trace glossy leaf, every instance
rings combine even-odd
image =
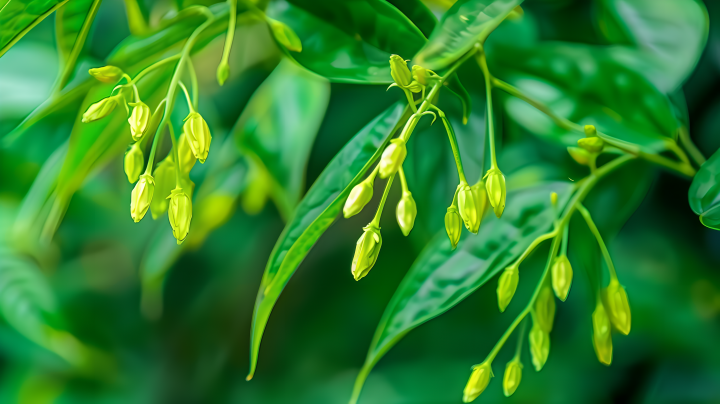
[[[315,243],[333,222],[341,211],[344,203],[352,188],[364,178],[365,174],[378,158],[391,136],[409,116],[409,110],[404,110],[402,104],[395,104],[369,123],[349,141],[327,166],[299,204],[292,219],[288,222],[273,250],[267,264],[258,293],[253,316],[251,350],[251,366],[248,379],[252,378],[256,368],[261,338],[273,307],[284,287]]]
[[[288,217],[299,200],[304,187],[305,169],[317,132],[324,117],[329,100],[330,85],[326,79],[310,73],[286,60],[280,63],[271,74],[255,92],[245,108],[239,120],[236,136],[239,147],[246,153],[254,155],[268,171],[272,180],[272,195],[284,216]]]
[[[694,178],[689,190],[689,203],[691,208],[696,214],[700,216],[700,221],[706,226],[716,230],[720,230],[720,151],[716,151],[700,168]]]
[[[394,6],[408,18],[423,34],[426,38],[430,36],[437,23],[437,19],[435,16],[421,0],[388,0],[388,2]]]
[[[408,59],[418,51],[426,40],[418,28],[399,11],[386,1],[378,0],[361,1],[319,2],[312,0],[279,0],[271,3],[268,8],[267,15],[286,24],[298,35],[302,44],[302,52],[288,52],[287,54],[308,69],[334,82],[340,82],[364,84],[392,84],[389,63],[390,54],[397,54]]]
[[[65,6],[59,9],[56,13],[56,33],[58,48],[64,61],[71,51],[92,4],[94,0],[74,0],[68,2]]]
[[[413,64],[419,64],[426,68],[436,71],[447,68],[459,59],[477,43],[483,43],[488,36],[504,19],[515,7],[521,4],[523,0],[460,0],[455,3],[451,9],[447,11],[430,36],[428,41],[413,59]]]
[[[68,1],[57,0],[11,0],[4,3],[0,15],[0,56],[6,52],[15,42],[46,17],[59,6],[61,6]]]

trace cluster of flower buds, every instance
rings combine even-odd
[[[595,126],[591,125],[585,125],[584,130],[586,138],[582,138],[577,141],[578,147],[568,147],[567,150],[570,155],[578,164],[587,166],[594,167],[595,160],[599,154],[603,151],[605,144],[604,140],[599,137],[598,136]]]
[[[207,158],[212,138],[207,124],[188,99],[189,113],[184,122],[182,135],[173,144],[173,148],[165,158],[154,167],[154,155],[164,128],[159,126],[166,113],[160,108],[173,100],[163,99],[154,113],[140,98],[136,85],[132,79],[119,68],[114,66],[105,66],[100,68],[90,69],[89,73],[98,80],[104,83],[115,84],[124,78],[128,83],[116,87],[112,92],[118,92],[91,105],[83,115],[82,121],[86,123],[95,121],[107,116],[119,105],[123,105],[129,115],[128,120],[132,142],[129,146],[124,158],[124,171],[130,183],[136,183],[131,195],[131,218],[136,222],[140,222],[150,208],[154,219],[167,212],[174,236],[179,244],[183,242],[188,234],[192,215],[192,194],[194,186],[188,175],[197,160],[204,163]],[[145,152],[151,142],[150,161],[145,164]],[[171,129],[170,136],[175,136]],[[179,161],[175,163],[176,155]]]

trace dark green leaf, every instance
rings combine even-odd
[[[86,18],[92,4],[94,0],[74,0],[69,2],[63,7],[56,12],[56,30],[58,49],[62,56],[61,60],[66,60],[74,45],[77,37]]]
[[[352,188],[363,179],[366,172],[379,157],[383,149],[393,134],[408,116],[409,110],[398,103],[388,109],[369,123],[349,141],[327,166],[299,204],[292,219],[288,223],[276,244],[268,261],[257,296],[253,317],[251,351],[251,368],[248,378],[252,377],[256,368],[261,338],[273,307],[283,289],[295,271],[318,239],[333,222],[342,209],[344,203]]]
[[[388,2],[394,6],[404,14],[423,34],[426,38],[430,36],[437,23],[437,19],[433,13],[427,7],[421,0],[388,0]]]
[[[689,190],[689,203],[692,210],[700,216],[700,221],[706,226],[720,231],[720,151],[716,151],[699,169],[693,180]]]
[[[67,2],[58,0],[9,0],[4,2],[0,12],[0,56],[2,56],[17,40],[23,36],[38,23],[48,16],[57,7]]]

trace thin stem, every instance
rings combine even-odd
[[[414,99],[410,90],[403,88],[403,92],[404,92],[410,106],[413,111],[413,112],[417,113],[417,108],[415,104]]]
[[[228,28],[221,61],[221,64],[227,64],[228,62],[229,56],[233,42],[234,34],[235,33],[236,17],[237,0],[227,0],[230,10]]]
[[[195,112],[190,96],[186,87],[182,81],[179,81],[178,83],[183,91],[185,95],[185,96],[190,112],[191,113]]]
[[[569,224],[565,224],[563,231],[563,235],[561,247],[562,255],[567,256],[568,248],[569,229]]]
[[[180,174],[179,157],[179,153],[177,141],[172,124],[168,122],[167,126],[169,130],[172,143],[172,148],[173,148],[172,152],[174,157],[176,188],[181,188],[180,183]]]
[[[67,3],[70,0],[63,0],[48,10],[44,13],[35,18],[32,23],[27,26],[22,30],[15,35],[4,47],[0,49],[0,57],[5,54],[8,50],[31,30],[48,16]],[[7,6],[9,2],[4,5]]]
[[[401,166],[398,170],[401,182],[402,192],[405,193],[410,193],[407,183],[403,168]]]
[[[158,145],[164,132],[162,131],[162,127],[159,126],[155,131],[148,161],[145,172],[145,174],[152,174],[152,168],[154,164],[155,157]],[[161,108],[167,103],[167,99],[163,99],[159,104],[154,112],[153,117],[157,115]],[[151,117],[151,123],[153,120]]]
[[[523,261],[528,257],[531,252],[535,250],[543,241],[547,240],[556,236],[558,232],[557,229],[542,235],[538,237],[532,242],[518,259],[510,266],[518,268]]]
[[[485,82],[488,126],[488,134],[491,157],[491,168],[497,168],[495,145],[495,135],[494,124],[493,105],[492,98],[493,78],[490,73],[487,64],[485,53],[486,52],[482,51],[476,54],[476,58],[480,67],[483,72]]]
[[[580,203],[577,204],[577,209],[581,214],[585,220],[590,230],[596,238],[602,252],[607,265],[609,270],[611,279],[617,279],[617,275],[608,250],[593,220],[588,210]]]
[[[691,138],[687,129],[683,127],[679,131],[679,138],[684,148],[685,148],[689,155],[698,166],[700,166],[705,163],[706,160],[704,156],[693,142]]]
[[[390,189],[395,175],[389,177],[380,203],[375,215],[373,219],[370,224],[375,226],[379,228],[380,220],[381,215]]]
[[[147,67],[140,72],[133,78],[132,83],[135,83],[142,79],[148,73],[162,65],[180,58],[182,54],[177,54],[172,56],[171,56],[161,60]]]
[[[526,329],[528,321],[522,321],[522,326],[519,332],[517,342],[515,356],[514,354],[513,360],[517,360],[518,361],[521,359],[522,347]]]
[[[456,136],[453,129],[451,124],[442,110],[433,105],[432,104],[431,108],[437,111],[444,125],[449,138],[450,143],[453,154],[458,172],[459,178],[460,183],[467,183],[460,155]]]
[[[94,0],[91,5],[76,39],[70,54],[62,72],[57,81],[53,93],[56,93],[65,87],[75,69],[76,63],[80,53],[83,48],[91,26],[99,8],[101,0]]]
[[[192,99],[194,110],[197,110],[198,105],[199,93],[199,89],[198,80],[194,66],[191,59],[187,60],[188,71],[191,79],[192,89]],[[186,92],[187,94],[187,89]]]

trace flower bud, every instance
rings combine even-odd
[[[552,283],[553,290],[559,299],[564,302],[568,295],[572,283],[573,275],[573,270],[567,256],[561,255],[555,259],[555,261],[551,269]]]
[[[187,138],[189,145],[195,156],[201,163],[204,163],[207,157],[212,139],[209,128],[206,122],[198,112],[191,112],[185,119],[183,131]]]
[[[117,96],[110,96],[112,97],[107,97],[89,106],[88,110],[83,114],[82,121],[83,123],[87,123],[95,121],[103,118],[110,114],[114,108],[118,105]]]
[[[584,130],[586,137],[596,137],[597,135],[597,131],[594,125],[585,125],[584,128]]]
[[[154,220],[156,220],[168,210],[169,204],[170,202],[168,198],[170,195],[176,184],[174,161],[170,158],[166,158],[158,164],[153,173],[156,185],[155,190],[157,197],[153,199],[150,205],[150,209]]]
[[[144,162],[144,157],[143,152],[140,147],[138,143],[134,143],[128,150],[125,155],[124,160],[124,170],[127,177],[130,183],[135,183],[138,179],[143,170]]]
[[[410,192],[403,192],[402,196],[396,208],[396,217],[399,225],[404,235],[407,236],[413,228],[415,219],[417,215],[417,206]]]
[[[603,364],[610,365],[612,361],[612,348],[611,327],[611,323],[603,304],[598,302],[595,310],[592,315],[593,329],[593,345],[599,361]]]
[[[187,136],[183,133],[178,140],[178,148],[179,162],[180,168],[183,173],[188,174],[191,170],[195,164],[197,160],[193,152],[187,139]]]
[[[351,191],[345,203],[343,210],[343,214],[345,218],[349,218],[359,213],[372,198],[373,194],[373,178],[370,177],[356,185]]]
[[[469,230],[473,233],[477,235],[483,217],[488,206],[488,202],[487,193],[484,182],[481,181],[470,187],[473,193],[473,197],[475,204],[478,219],[477,223],[477,227]]]
[[[114,84],[118,82],[123,76],[124,72],[120,68],[113,66],[106,66],[98,68],[93,68],[89,69],[89,74],[99,81],[105,83]]]
[[[500,312],[504,312],[511,301],[516,291],[519,280],[519,272],[517,268],[512,266],[506,268],[499,278],[497,290],[498,303]]]
[[[494,377],[490,363],[485,362],[479,365],[474,366],[470,377],[463,392],[463,402],[468,403],[474,401],[487,387],[491,378]]]
[[[556,306],[553,293],[549,286],[545,286],[541,290],[535,304],[535,322],[547,333],[551,333],[553,326]]]
[[[540,325],[536,322],[535,322],[529,334],[529,342],[532,361],[534,367],[536,371],[540,371],[546,362],[549,355],[550,343],[550,337],[548,333],[544,331]]]
[[[462,228],[461,222],[461,218],[454,206],[450,206],[447,210],[445,217],[445,223],[446,231],[450,240],[453,249],[455,249],[460,239]]]
[[[578,164],[587,166],[590,162],[590,155],[588,151],[582,148],[576,147],[568,147],[567,150],[570,155]]]
[[[480,218],[479,218],[476,205],[471,187],[466,183],[462,183],[459,185],[458,200],[458,204],[459,212],[467,229],[473,233],[477,233],[480,223]]]
[[[586,150],[591,153],[599,153],[603,150],[604,142],[601,138],[597,137],[589,137],[587,138],[582,138],[577,141],[578,146]]]
[[[604,288],[601,295],[606,306],[608,316],[614,327],[623,334],[628,335],[631,328],[631,313],[626,292],[617,279],[612,279],[609,284],[608,287]]]
[[[151,113],[150,109],[147,105],[142,102],[128,104],[134,107],[130,117],[128,119],[129,125],[130,123],[131,133],[133,140],[138,141],[141,139],[144,133],[147,128]]]
[[[410,70],[408,69],[406,61],[398,55],[392,54],[390,58],[391,75],[395,83],[399,86],[403,88],[407,87],[411,84],[412,76]]]
[[[220,64],[219,64],[216,72],[216,76],[218,83],[221,87],[225,82],[229,76],[229,65],[226,60],[222,60]]]
[[[404,140],[397,138],[390,141],[390,143],[384,151],[381,158],[379,172],[381,178],[387,178],[397,172],[402,165],[407,155],[407,148]]]
[[[497,168],[492,168],[487,171],[484,177],[486,184],[486,189],[489,201],[494,210],[495,215],[500,218],[504,210],[506,197],[506,193],[505,178],[501,171]]]
[[[302,52],[302,43],[296,33],[287,25],[279,21],[266,17],[265,18],[268,23],[274,37],[281,45],[290,51],[295,52]]]
[[[428,70],[423,67],[419,65],[414,65],[412,68],[412,79],[420,85],[423,86],[427,86],[428,83],[427,79],[429,75]]]
[[[558,195],[556,192],[552,192],[550,196],[551,204],[556,207],[558,199]]]
[[[503,382],[503,391],[505,396],[509,397],[515,392],[519,385],[521,381],[522,375],[522,370],[523,366],[519,359],[514,359],[507,363],[504,375]]]
[[[168,198],[170,202],[168,210],[169,221],[173,230],[173,235],[176,239],[178,245],[184,241],[188,234],[192,216],[192,202],[189,196],[184,190],[183,188],[174,188]]]
[[[351,271],[356,281],[365,277],[375,264],[377,260],[382,243],[382,238],[380,233],[380,229],[372,224],[363,228],[364,232],[357,243],[354,257],[352,263]]]
[[[149,207],[153,197],[155,185],[154,178],[148,174],[143,174],[135,186],[131,194],[131,218],[137,223],[144,217]]]

